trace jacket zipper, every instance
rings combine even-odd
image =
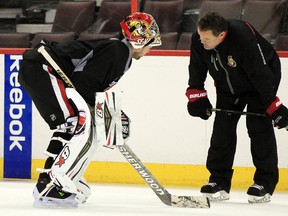
[[[213,55],[211,55],[211,64],[212,62],[214,66],[216,70],[216,71],[220,71],[219,70],[217,66],[216,61]]]
[[[235,93],[230,80],[229,74],[227,70],[223,65],[219,54],[217,50],[215,50],[216,52],[216,62],[217,60],[221,68],[225,71],[226,79],[227,83],[232,94],[235,95]],[[218,71],[218,68],[217,69]]]
[[[231,93],[234,95],[235,95],[235,92],[231,83],[228,71],[227,70],[223,65],[219,54],[217,50],[215,49],[214,49],[216,52],[216,58],[215,60],[213,56],[213,63],[216,70],[219,71],[218,67],[217,66],[216,62],[218,62],[221,68],[225,71],[226,79],[227,83]],[[234,102],[234,104],[237,104],[239,102],[239,98],[237,98]]]

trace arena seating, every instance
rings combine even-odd
[[[5,42],[5,35],[3,34],[0,38],[1,47],[11,46],[32,47],[43,37],[59,41],[65,41],[73,39],[95,39],[102,38],[119,37],[121,33],[119,23],[125,16],[131,12],[131,0],[43,0],[12,0],[0,5],[0,25],[1,33],[25,37],[19,33],[29,35],[30,43],[22,40],[23,44],[19,44],[20,40],[16,41],[12,39],[9,43]],[[156,49],[189,49],[191,37],[192,33],[196,31],[197,25],[197,20],[204,14],[209,11],[214,11],[219,13],[228,19],[241,19],[250,22],[262,35],[269,42],[278,49],[284,50],[288,50],[288,46],[285,38],[288,33],[288,0],[139,0],[139,11],[150,13],[157,20],[162,37],[163,45]],[[40,17],[35,23],[43,22],[42,14],[54,10],[55,16],[52,25],[51,32],[19,32],[15,28],[15,23],[31,23],[36,19],[31,19],[31,12]],[[16,13],[4,13],[9,9]]]

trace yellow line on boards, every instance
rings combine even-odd
[[[205,166],[201,165],[173,164],[167,164],[145,163],[145,165],[163,186],[187,187],[200,188],[204,184],[208,182],[209,174]],[[88,182],[119,184],[132,184],[141,185],[146,184],[144,181],[129,163],[123,162],[98,162],[92,161],[85,173],[84,176]],[[235,189],[247,190],[253,183],[253,175],[255,171],[255,167],[234,167],[234,173],[232,181],[232,190]],[[280,177],[279,182],[276,188],[276,191],[288,191],[288,168],[280,168]],[[31,180],[36,180],[39,174],[36,170],[36,168],[43,168],[45,159],[34,159],[32,162]],[[0,178],[3,179],[3,158],[0,158]]]

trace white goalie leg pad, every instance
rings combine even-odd
[[[93,136],[91,128],[91,116],[89,108],[84,100],[77,91],[71,88],[67,88],[66,91],[68,98],[72,100],[78,110],[79,115],[78,116],[73,136],[69,142],[65,144],[62,150],[56,158],[51,168],[51,172],[49,173],[53,183],[58,186],[64,191],[76,194],[76,198],[78,202],[82,202],[86,199],[84,194],[78,186],[78,183],[89,163],[96,148],[93,141]]]
[[[91,194],[91,190],[84,177],[81,177],[81,178],[78,182],[77,186],[81,191],[84,197],[84,199],[78,198],[76,196],[76,200],[77,199],[82,203],[86,202],[86,201]]]
[[[108,147],[113,147],[117,145],[123,145],[124,143],[122,133],[121,112],[121,108],[122,92],[96,92],[95,111],[96,134],[97,144],[102,145]]]

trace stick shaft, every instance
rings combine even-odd
[[[198,208],[210,208],[210,203],[208,198],[203,196],[181,196],[171,195],[158,181],[148,169],[127,145],[125,143],[121,146],[117,146],[119,150],[126,159],[128,161],[141,177],[149,186],[158,197],[163,203],[169,206],[177,207]]]
[[[55,61],[47,51],[45,48],[45,46],[41,46],[37,51],[43,55],[43,56],[49,63],[62,79],[69,87],[75,88],[75,87],[71,81],[64,72],[58,65]]]
[[[228,114],[232,114],[245,115],[252,115],[262,117],[269,117],[265,114],[261,113],[256,113],[248,112],[240,111],[228,110],[224,109],[212,108],[213,109],[209,109],[208,111],[217,112],[224,112]]]
[[[167,205],[171,205],[171,194],[168,193],[165,189],[157,180],[147,168],[141,161],[128,146],[124,143],[124,145],[122,146],[117,146],[119,150],[126,159],[133,167],[142,178],[150,187],[163,203]]]

